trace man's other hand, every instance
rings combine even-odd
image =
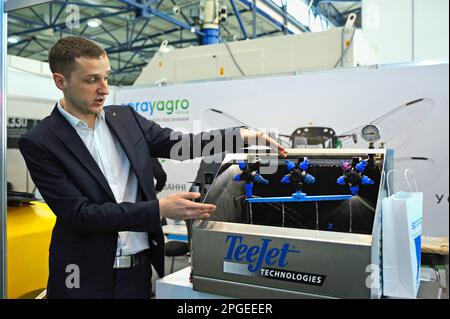
[[[216,210],[216,206],[211,204],[203,204],[191,201],[200,197],[200,193],[186,192],[171,195],[159,200],[160,212],[160,217],[164,217],[177,220],[181,220],[197,218],[209,218],[212,213]]]
[[[265,133],[258,131],[246,129],[242,128],[240,131],[242,139],[247,143],[260,146],[269,146],[272,150],[276,152],[283,157],[287,157],[287,152],[285,148]]]

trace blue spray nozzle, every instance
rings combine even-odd
[[[345,185],[345,177],[343,176],[339,177],[337,180],[337,184],[341,185]]]
[[[306,159],[299,165],[300,170],[305,171],[308,169],[309,165],[309,161],[310,160]]]
[[[254,178],[255,182],[263,184],[269,184],[269,181],[263,178],[261,175],[257,174],[256,174]]]
[[[296,164],[291,161],[287,160],[286,159],[286,164],[288,171],[290,171],[295,168]]]
[[[362,173],[366,169],[367,163],[367,162],[368,161],[364,160],[360,162],[355,166],[355,168],[356,170]]]
[[[239,163],[238,163],[240,170],[243,170],[247,168],[247,163],[241,162]]]
[[[315,182],[315,177],[309,174],[306,174],[304,179],[307,184],[314,184]]]
[[[371,185],[375,184],[374,181],[367,176],[364,175],[362,178],[362,182],[361,180],[362,185]]]
[[[241,174],[236,175],[233,179],[233,181],[240,182],[242,181],[241,176]]]
[[[291,183],[289,175],[286,175],[282,178],[281,183],[285,183],[287,184]]]
[[[359,188],[358,186],[351,186],[350,189],[351,194],[354,196],[356,196],[358,194]]]
[[[293,170],[295,167],[295,163],[288,160],[286,160],[286,167],[288,170],[289,171]]]

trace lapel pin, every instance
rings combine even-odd
[[[116,113],[114,111],[113,114],[114,118],[116,115]]]

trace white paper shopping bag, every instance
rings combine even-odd
[[[423,205],[423,193],[417,192],[397,192],[382,200],[382,254],[383,276],[383,295],[391,297],[406,298],[416,298],[420,282],[420,268],[422,221]]]

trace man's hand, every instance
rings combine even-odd
[[[241,128],[240,132],[243,140],[248,143],[252,143],[255,145],[269,146],[282,157],[287,157],[287,152],[285,148],[270,137],[266,134],[262,132],[247,129]]]
[[[197,218],[209,218],[211,213],[213,213],[216,209],[216,205],[206,204],[202,204],[191,201],[200,197],[200,193],[184,192],[186,193],[179,193],[171,195],[165,198],[159,200],[160,212],[160,216],[168,218],[177,220],[181,220]]]

